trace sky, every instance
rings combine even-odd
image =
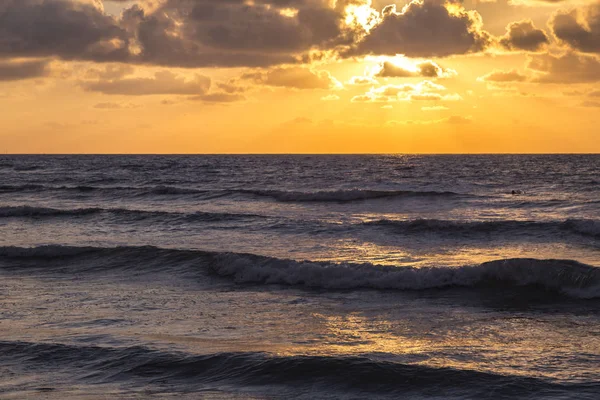
[[[0,9],[0,153],[512,153],[600,153],[600,0],[504,0],[466,1],[420,0],[407,1],[377,0],[1,0]]]

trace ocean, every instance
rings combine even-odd
[[[0,398],[87,399],[376,399],[600,399],[600,155],[278,155],[148,156],[0,156],[0,163]]]

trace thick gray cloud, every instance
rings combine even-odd
[[[492,42],[492,37],[482,29],[482,23],[478,12],[464,10],[457,4],[448,5],[444,0],[414,0],[400,11],[393,6],[384,7],[380,14],[372,10],[371,22],[378,21],[370,30],[355,23],[346,24],[345,8],[349,5],[368,5],[368,0],[165,0],[141,1],[138,5],[122,0],[110,0],[126,7],[119,18],[103,13],[100,0],[0,0],[0,58],[35,57],[55,57],[67,60],[83,60],[191,68],[218,67],[274,67],[286,64],[297,64],[329,54],[339,54],[344,57],[372,54],[388,55],[403,54],[410,57],[438,57],[481,51]],[[519,36],[516,26],[505,38],[506,47],[522,49],[534,48],[546,37],[536,29]],[[421,64],[419,76],[433,77],[441,72],[432,64]],[[151,3],[154,7],[141,7],[141,3]]]
[[[24,61],[18,62],[4,61],[0,60],[0,81],[15,81],[42,77],[46,75],[48,71],[47,67],[49,62],[45,61]]]
[[[506,34],[500,38],[499,43],[505,48],[509,50],[520,50],[532,52],[543,50],[549,42],[549,39],[544,31],[536,28],[531,20],[522,20],[524,21],[514,22],[508,25]]]
[[[192,80],[187,80],[168,71],[157,72],[153,78],[123,78],[111,80],[101,80],[83,83],[82,86],[85,90],[99,92],[111,95],[129,95],[133,96],[146,95],[167,95],[171,94],[186,95],[203,95],[208,91],[211,85],[210,78],[198,75]]]
[[[326,0],[268,0],[256,1],[252,4],[239,0],[168,0],[151,14],[134,5],[124,13],[123,24],[129,27],[140,49],[137,58],[142,62],[186,67],[237,66],[268,66],[277,64],[298,62],[298,55],[313,48],[329,48],[343,42],[342,21],[343,14],[336,9],[330,8]],[[294,12],[285,11],[293,6]]]
[[[554,56],[549,54],[537,55],[531,57],[528,63],[527,68],[540,74],[534,81],[544,83],[577,83],[596,82],[600,81],[600,61],[597,57],[589,55],[577,54],[572,52],[561,56]]]
[[[374,54],[391,55],[401,54],[411,57],[439,57],[481,51],[490,43],[490,35],[481,29],[481,23],[479,14],[462,10],[450,12],[443,1],[435,0],[424,0],[423,2],[413,1],[406,6],[401,12],[397,12],[395,6],[388,6],[383,11],[383,18],[348,55]]]
[[[577,9],[565,12],[557,12],[549,22],[555,36],[562,42],[569,45],[574,49],[584,52],[600,53],[600,1],[581,9]]]
[[[297,62],[302,53],[314,48],[328,48],[344,42],[343,14],[339,8],[331,8],[327,0],[257,0],[252,4],[239,0],[166,0],[150,12],[137,5],[127,8],[119,20],[102,12],[102,7],[92,1],[70,0],[1,0],[0,5],[0,57],[37,57],[46,56],[102,62],[113,61],[187,67],[231,67],[246,66],[255,67]]]
[[[81,59],[97,61],[115,61],[128,59],[128,38],[126,33],[112,17],[105,15],[96,7],[91,4],[65,0],[1,0],[0,5],[0,56],[15,57],[29,57],[58,56],[65,59]]]

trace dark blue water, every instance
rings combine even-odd
[[[300,398],[425,398],[432,399],[513,398],[600,399],[600,155],[464,156],[0,156],[0,397],[11,398]]]

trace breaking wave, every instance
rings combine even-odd
[[[123,269],[139,271],[150,271],[211,272],[219,276],[231,279],[236,283],[257,284],[274,284],[336,290],[370,289],[381,290],[421,290],[454,287],[507,286],[534,286],[575,298],[600,298],[600,268],[569,260],[547,260],[520,258],[490,261],[479,265],[458,267],[430,267],[424,268],[396,267],[367,264],[337,263],[291,260],[247,254],[166,249],[151,247],[123,247],[111,248],[45,246],[36,248],[0,247],[0,269],[34,268],[51,273],[55,267],[63,271],[69,268],[102,272],[111,269]]]

